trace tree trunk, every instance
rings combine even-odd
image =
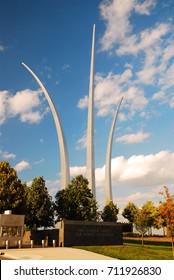
[[[163,235],[166,236],[166,231],[164,226],[163,229]]]
[[[173,234],[171,238],[172,247],[173,259],[174,257],[174,245]]]
[[[142,233],[142,246],[144,246],[144,233]]]

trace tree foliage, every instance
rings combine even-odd
[[[42,227],[46,228],[54,225],[54,209],[52,199],[48,192],[47,188],[45,186],[45,182],[43,178],[44,177],[38,177],[33,180],[31,187],[27,187],[26,192],[26,204],[27,212],[25,222],[26,220],[26,225],[31,229],[35,228]]]
[[[160,201],[159,206],[159,212],[163,221],[164,222],[165,222],[167,229],[167,233],[171,238],[172,247],[173,255],[174,258],[174,194],[171,195],[169,192],[168,188],[165,185],[164,188],[164,192],[160,192],[160,194],[164,196],[165,200],[164,202]]]
[[[7,162],[0,162],[0,213],[2,213],[6,210],[12,210],[13,215],[14,214],[24,214],[25,210],[25,191],[26,187],[24,183],[23,185],[20,180],[18,178],[16,170],[10,166],[11,165]]]
[[[124,218],[128,219],[129,222],[132,223],[134,222],[134,218],[136,213],[137,213],[138,208],[137,207],[134,203],[130,202],[129,202],[123,210],[122,215]]]
[[[101,217],[104,222],[116,222],[118,219],[117,214],[118,216],[119,210],[120,209],[118,209],[116,204],[113,203],[113,201],[110,201],[104,208],[101,214]]]
[[[135,214],[134,219],[134,224],[137,231],[141,234],[142,238],[142,246],[144,243],[144,235],[154,224],[156,216],[156,207],[155,207],[153,202],[152,201],[148,201],[144,204],[143,204],[141,208],[139,208]]]
[[[97,218],[97,204],[88,186],[88,180],[81,175],[77,176],[71,180],[71,182],[68,186],[68,187],[58,192],[57,193],[55,197],[55,210],[58,222],[61,219],[90,221],[98,219]]]
[[[134,220],[134,224],[137,231],[141,234],[142,240],[142,245],[144,245],[144,236],[147,231],[148,231],[149,227],[147,219],[146,211],[143,210],[145,209],[138,209],[137,213],[135,215]]]
[[[155,225],[155,221],[157,217],[157,209],[152,201],[148,201],[144,204],[143,204],[142,208],[144,211],[145,214],[146,212],[147,219],[147,223],[149,228],[153,227]]]

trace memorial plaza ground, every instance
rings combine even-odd
[[[15,249],[11,249],[5,250],[7,249],[1,249],[0,251],[2,254],[0,257],[2,257],[2,259],[6,259],[27,260],[113,260],[113,258],[102,255],[95,253],[79,249],[62,247],[57,247],[53,248],[49,247],[51,248],[29,248]]]

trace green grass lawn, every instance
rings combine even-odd
[[[79,246],[75,248],[77,248],[86,250],[101,254],[122,260],[171,260],[173,259],[171,246],[170,247],[170,243],[166,244],[164,244],[161,242],[156,243],[151,241],[149,245],[147,243],[143,246],[136,240],[125,240],[123,244],[124,245],[116,246]]]

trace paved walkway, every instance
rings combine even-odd
[[[105,256],[91,252],[79,249],[62,247],[57,247],[53,248],[49,247],[51,248],[36,248],[8,249],[9,250],[4,249],[0,250],[0,252],[4,253],[4,257],[11,259],[22,260],[113,260],[113,258]]]

